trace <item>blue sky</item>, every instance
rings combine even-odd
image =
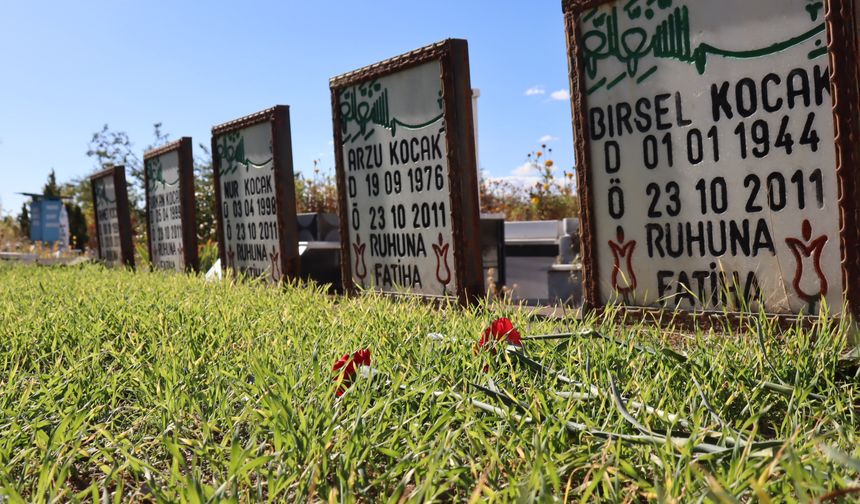
[[[329,77],[450,37],[469,40],[472,86],[481,89],[479,104],[480,167],[494,177],[522,176],[527,153],[546,141],[553,150],[557,167],[568,168],[574,164],[563,21],[559,0],[436,0],[432,1],[380,0],[353,2],[326,0],[287,1],[185,2],[112,0],[73,2],[4,2],[0,23],[0,198],[3,214],[17,214],[24,199],[16,191],[39,191],[52,167],[62,182],[95,171],[93,160],[85,155],[91,135],[105,124],[128,133],[140,152],[152,141],[152,123],[160,122],[171,137],[192,136],[195,143],[209,143],[211,126],[278,104],[290,105],[295,169],[310,171],[314,159],[334,170]]]

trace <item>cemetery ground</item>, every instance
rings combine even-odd
[[[312,286],[274,288],[255,282],[206,283],[200,276],[107,270],[99,266],[41,267],[1,264],[0,279],[0,495],[9,502],[86,501],[361,501],[365,502],[514,500],[605,501],[806,501],[856,498],[860,479],[860,385],[855,371],[841,367],[838,359],[847,342],[842,327],[779,331],[762,319],[744,330],[724,334],[667,332],[648,324],[623,326],[597,319],[582,321],[537,319],[525,311],[486,303],[467,310],[369,295],[337,299]],[[475,351],[483,330],[497,317],[509,316],[523,337],[522,349],[500,343]],[[369,349],[371,363],[338,398],[334,361],[361,349]],[[577,333],[573,336],[528,340],[528,335]]]

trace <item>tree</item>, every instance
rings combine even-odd
[[[43,195],[47,197],[53,197],[58,198],[62,196],[60,186],[57,184],[55,170],[51,168],[51,171],[48,177],[48,180],[43,189]]]
[[[97,171],[114,166],[124,166],[127,174],[127,187],[133,232],[136,236],[141,237],[141,243],[146,243],[145,200],[144,202],[145,186],[144,166],[127,132],[111,130],[108,124],[104,124],[100,131],[95,132],[92,136],[86,153],[88,157],[94,158]],[[169,140],[169,134],[162,132],[162,123],[154,123],[154,142],[144,149],[149,150],[165,145]],[[76,185],[89,184],[87,180],[75,180]],[[90,215],[85,206],[86,215]],[[84,191],[90,190],[85,187]]]
[[[75,248],[81,251],[85,251],[89,241],[89,235],[87,225],[87,220],[80,205],[73,203],[65,203],[68,218],[71,242]]]
[[[146,151],[152,150],[167,144],[170,140],[170,134],[162,132],[162,123],[153,123],[154,135],[155,139],[153,143],[146,147]]]
[[[203,152],[203,156],[195,156],[194,163],[195,195],[198,239],[201,245],[217,241],[216,224],[216,204],[214,178],[210,150],[205,144],[201,143],[197,147]]]
[[[63,184],[61,190],[62,194],[71,200],[71,204],[80,209],[80,211],[85,231],[76,235],[72,230],[72,235],[76,237],[76,245],[79,249],[84,250],[88,247],[95,246],[94,240],[90,244],[91,238],[95,236],[95,221],[94,208],[92,198],[91,186],[88,178],[76,178]],[[72,228],[72,216],[69,212],[70,228]]]
[[[23,203],[20,215],[19,213],[18,223],[21,234],[23,237],[29,239],[30,233],[30,220],[28,208],[27,203]]]
[[[144,180],[144,174],[141,159],[136,152],[127,133],[122,131],[112,131],[106,123],[100,131],[94,133],[88,147],[86,155],[95,159],[95,169],[100,170],[116,166],[124,166],[127,172],[129,202],[133,212],[140,212],[142,199]]]
[[[0,250],[10,248],[20,242],[20,235],[21,235],[18,223],[11,215],[4,215],[0,221]]]
[[[318,159],[313,161],[313,177],[307,177],[298,171],[295,176],[297,211],[301,213],[313,212],[337,214],[337,195],[336,180],[330,169],[323,172],[320,166],[322,162]]]

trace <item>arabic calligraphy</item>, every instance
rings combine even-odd
[[[584,24],[582,42],[584,65],[587,77],[594,82],[586,91],[589,95],[602,89],[611,89],[627,79],[633,79],[639,85],[659,70],[659,64],[646,65],[644,61],[673,59],[694,66],[701,76],[706,72],[709,58],[713,56],[736,59],[754,59],[776,54],[825,34],[826,24],[818,19],[824,2],[813,0],[804,6],[813,25],[807,31],[764,47],[746,50],[729,50],[704,42],[694,45],[691,28],[690,8],[686,5],[672,7],[673,0],[630,0],[622,7],[623,15],[615,5],[609,9],[595,8],[585,14],[582,20]],[[620,74],[601,75],[601,63],[606,60],[615,60],[625,67]],[[809,52],[808,59],[814,59],[826,54],[827,50],[820,38],[816,43],[816,49]],[[660,14],[665,14],[664,18],[655,25],[653,19]],[[619,26],[620,19],[627,26],[622,30]],[[641,24],[654,25],[649,29]]]
[[[392,138],[396,136],[398,128],[417,130],[427,127],[443,119],[444,115],[444,101],[440,90],[437,102],[440,111],[438,115],[422,123],[414,124],[406,123],[391,115],[388,89],[383,87],[376,79],[349,87],[340,93],[340,103],[341,127],[343,135],[342,144],[354,143],[359,140],[367,140],[375,134],[376,129],[368,126],[379,126],[390,131]],[[358,130],[350,134],[349,127],[351,123],[357,124]]]
[[[145,166],[147,173],[147,179],[149,182],[149,190],[151,191],[156,189],[159,183],[164,187],[176,187],[179,183],[179,179],[178,174],[176,180],[172,182],[165,181],[162,164],[160,156],[155,158],[152,158],[146,161]]]
[[[100,203],[104,203],[115,204],[117,198],[111,199],[107,196],[107,184],[103,182],[95,184],[95,189],[97,201]]]
[[[245,168],[247,173],[250,168],[261,169],[267,168],[273,162],[273,156],[261,162],[254,162],[245,155],[244,138],[239,130],[221,135],[217,148],[217,154],[222,161],[219,176],[230,175],[236,172],[240,166]]]

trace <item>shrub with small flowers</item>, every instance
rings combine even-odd
[[[555,162],[551,159],[552,149],[545,145],[527,155],[528,170],[538,176],[538,180],[533,186],[522,186],[503,180],[483,179],[480,184],[481,213],[503,214],[507,220],[554,220],[578,216],[580,207],[575,184],[575,168],[565,169],[559,175]],[[295,178],[297,208],[298,212],[314,212],[337,213],[338,203],[336,181],[331,169],[323,170],[319,160],[314,160],[312,175],[297,173]]]
[[[318,212],[323,213],[337,213],[338,203],[336,180],[330,169],[326,170],[321,169],[321,160],[313,160],[313,173],[310,177],[298,172],[295,177],[297,212],[302,213]]]
[[[543,143],[540,149],[527,154],[527,163],[530,171],[536,174],[538,179],[533,186],[522,187],[506,181],[485,179],[480,183],[482,212],[504,214],[508,220],[554,220],[578,216],[580,207],[574,179],[575,169],[563,170],[561,176],[557,175],[555,162],[551,159],[552,149]]]

